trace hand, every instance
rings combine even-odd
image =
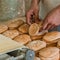
[[[31,25],[31,21],[32,21],[31,17],[34,16],[38,16],[39,18],[38,14],[39,12],[38,5],[33,5],[27,13],[26,17],[27,19],[26,23],[27,22],[30,26]]]
[[[47,30],[52,29],[57,26],[60,25],[60,6],[58,6],[58,7],[54,9],[50,12],[48,14],[44,20],[43,27],[44,31],[46,29]]]

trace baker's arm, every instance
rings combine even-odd
[[[32,0],[32,3],[38,4],[40,1],[41,0]]]

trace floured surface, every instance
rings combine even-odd
[[[12,51],[14,50],[22,47],[22,44],[20,44],[12,40],[11,39],[0,34],[0,54],[1,54]]]

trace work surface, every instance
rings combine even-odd
[[[15,50],[22,47],[22,45],[12,40],[11,39],[0,34],[0,55],[5,53],[8,52]]]

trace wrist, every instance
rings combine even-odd
[[[60,10],[60,4],[59,6],[59,12]]]
[[[39,0],[32,0],[31,8],[34,8],[38,7],[39,3]]]
[[[57,5],[57,10],[60,14],[60,5],[58,7]]]
[[[39,1],[41,0],[32,0],[32,6],[35,5],[39,5]]]
[[[33,3],[38,4],[40,0],[32,0]]]

